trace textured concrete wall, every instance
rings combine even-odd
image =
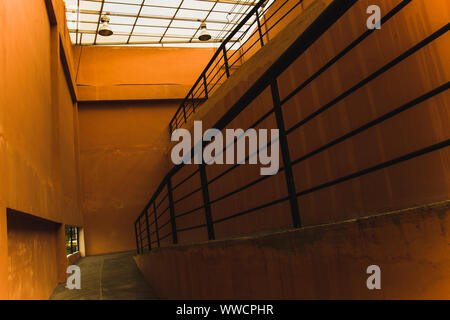
[[[7,245],[9,250],[3,250],[0,259],[1,271],[7,266],[11,285],[5,290],[7,279],[0,271],[1,296],[5,298],[48,298],[57,281],[65,280],[60,270],[65,266],[64,239],[60,237],[60,231],[30,227],[23,215],[13,221],[11,226],[6,227],[6,212],[3,207],[23,212],[61,224],[82,225],[82,217],[79,209],[80,201],[78,191],[76,136],[76,109],[73,98],[76,93],[71,88],[72,65],[64,65],[61,56],[65,56],[71,61],[70,43],[65,24],[64,6],[62,0],[19,0],[15,1],[1,1],[0,7],[0,188],[2,248]]]
[[[81,222],[77,204],[75,169],[74,130],[73,120],[74,106],[59,57],[59,46],[57,30],[51,29],[44,2],[40,0],[31,0],[26,5],[19,1],[2,2],[2,20],[1,36],[2,42],[0,73],[2,74],[0,82],[0,154],[1,160],[0,175],[2,182],[0,189],[0,198],[9,208],[57,221],[70,220],[64,222],[77,223]],[[22,30],[32,24],[27,37],[23,37]]]
[[[77,68],[77,84],[80,101],[123,100],[175,99],[183,99],[206,65],[214,52],[214,48],[186,48],[122,47],[83,47],[76,46],[74,50],[74,63]]]
[[[47,221],[34,218],[30,216],[17,213],[8,213],[8,237],[9,271],[8,279],[9,285],[9,299],[48,299],[58,282],[57,243],[57,234],[58,224]]]
[[[85,242],[87,255],[135,249],[135,243],[133,224],[137,216],[149,200],[153,191],[169,168],[166,160],[167,146],[167,124],[179,105],[178,101],[133,102],[124,102],[80,103],[79,119],[80,123],[80,154],[83,196],[83,208],[85,227]]]
[[[448,245],[450,238],[450,211],[447,203],[430,208],[423,208],[308,228],[277,233],[265,236],[218,241],[190,246],[165,247],[134,258],[147,280],[161,299],[450,299],[450,292],[450,253]],[[366,283],[369,276],[366,272],[369,265],[378,265],[381,270],[381,290],[368,290]]]

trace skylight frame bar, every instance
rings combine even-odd
[[[80,0],[78,0],[77,3],[78,3],[77,12],[77,22],[76,20],[77,25],[76,40],[76,44],[78,44],[78,32],[79,28],[80,12],[79,14],[80,8]]]
[[[112,22],[108,24],[111,26],[133,26],[133,24],[127,23],[114,23]],[[136,25],[140,27],[160,28],[164,28],[164,26],[140,24],[141,25]],[[171,29],[182,29],[197,30],[197,28],[195,27],[183,27],[171,26]],[[81,23],[90,24],[95,24],[95,22],[84,20],[80,20],[79,22]],[[209,31],[215,31],[219,32],[223,30],[222,29],[208,28]],[[66,20],[69,22],[77,22],[77,20]],[[241,32],[243,31],[238,31]]]
[[[223,37],[223,40],[227,38],[228,34],[230,34],[236,27],[240,22],[242,18],[240,16],[238,20],[234,22],[230,22],[224,26],[228,25],[232,25],[232,28],[226,32],[225,33]],[[252,6],[247,6],[247,7],[243,13],[244,16],[248,16],[247,15],[252,8]],[[249,28],[253,25],[255,21],[244,24],[243,26],[248,26]],[[241,32],[239,29],[237,33]],[[232,13],[235,14],[237,13]],[[225,31],[225,26],[224,29]],[[241,8],[243,8],[242,6]],[[254,5],[253,6],[254,8]]]
[[[258,1],[257,0],[252,2],[246,2],[235,0],[199,0],[197,1],[210,2],[214,2],[227,4],[240,5],[245,5],[254,6],[256,5]]]
[[[174,19],[178,13],[180,9],[184,2],[184,0],[181,0],[180,5],[179,3],[178,7],[175,12],[166,28],[166,29],[160,39],[159,42],[162,43],[162,41],[166,34],[169,28],[174,20]]]
[[[150,4],[145,4],[142,6],[152,8],[173,9],[177,9],[177,7],[173,7],[160,5]],[[125,5],[130,6],[140,6],[140,4],[132,3],[128,3],[111,0],[108,0],[108,3],[113,4]],[[181,8],[181,9],[194,11],[207,12],[210,10],[208,9],[195,8],[189,7],[184,7],[186,8]],[[100,3],[103,0],[82,0],[88,2]],[[228,11],[220,10],[214,10],[214,12],[221,13],[228,13]],[[227,2],[217,1],[219,2],[217,3],[229,3]],[[246,4],[250,6],[252,6],[248,2],[244,4]],[[207,1],[210,2],[214,2],[212,1]],[[202,0],[198,0],[196,1],[200,1]],[[235,14],[239,14],[241,13],[237,13]]]
[[[173,19],[175,21],[182,21],[197,22],[199,21],[195,18],[187,18],[175,17],[151,15],[142,15],[141,13],[140,18],[157,19],[165,20],[169,20]],[[129,17],[134,18],[135,16],[134,14],[124,13],[114,12],[110,12],[110,16],[126,17],[131,18]],[[100,11],[88,10],[80,10],[80,13],[85,14],[97,15]],[[223,24],[227,24],[228,22],[229,21],[219,20],[209,20],[206,22],[212,23]],[[244,24],[248,26],[248,23]]]
[[[206,43],[202,41],[197,40],[190,43],[189,42],[177,41],[168,41],[161,43],[158,41],[144,41],[142,42],[130,41],[129,45],[156,45],[160,46],[176,44],[181,44],[185,45],[190,44],[201,44],[206,45],[210,44],[212,48],[213,46],[214,45],[219,46],[222,42],[219,40],[213,40],[209,41]],[[101,46],[126,46],[128,45],[124,43],[114,42],[104,42],[106,43],[101,43]],[[81,42],[80,46],[91,46],[91,44],[82,44]]]
[[[92,44],[96,45],[98,33],[100,25],[102,13],[104,7],[105,1],[106,0],[102,0],[101,8],[100,8],[98,21],[97,26],[96,35],[95,33],[94,43]],[[81,9],[79,9],[80,14],[81,13]]]
[[[207,2],[214,2],[226,4],[254,6],[259,1],[247,2],[235,0],[198,0],[196,1]],[[116,4],[136,5],[140,4],[122,2],[119,0],[108,0],[109,3]],[[103,0],[83,0],[83,1],[100,3]],[[164,6],[147,4],[144,6],[162,7]],[[175,9],[177,7],[166,7],[169,8]]]
[[[149,37],[160,38],[160,34],[140,33],[135,33],[131,36],[144,37]],[[191,39],[191,35],[173,34],[168,34],[164,37],[171,38],[180,38]],[[129,32],[117,32],[113,34],[116,36],[129,36]],[[80,33],[89,34],[94,34],[97,32],[93,30],[80,30]],[[75,33],[77,29],[69,29],[69,33]],[[184,42],[189,44],[189,41]],[[158,43],[162,43],[160,42],[158,41]],[[122,44],[126,44],[128,43],[124,43]],[[206,42],[201,42],[204,43]]]
[[[126,43],[127,44],[129,44],[131,38],[137,23],[146,0],[142,0],[142,2],[139,10],[136,16],[136,18],[132,28],[129,34],[128,39]]]

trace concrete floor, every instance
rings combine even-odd
[[[68,290],[65,283],[58,285],[51,296],[50,300],[151,300],[158,299],[154,292],[149,286],[134,262],[133,258],[134,252],[117,253],[105,255],[91,256],[80,259],[77,263],[81,270],[81,290]]]

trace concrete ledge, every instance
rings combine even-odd
[[[68,255],[67,256],[67,261],[68,265],[72,265],[76,263],[81,257],[81,253],[78,251],[72,254]]]
[[[175,85],[161,84],[137,84],[133,85],[122,85],[100,86],[78,85],[79,99],[80,102],[91,101],[114,101],[137,100],[171,100],[184,99],[187,93],[190,89],[192,85],[181,85],[173,84]]]
[[[449,201],[440,203],[330,224],[278,232],[271,234],[209,242],[200,244],[166,247],[135,257],[135,261],[149,283],[162,299],[450,299],[450,253],[449,246],[450,210]],[[367,290],[367,267],[374,264],[381,268],[381,290]]]

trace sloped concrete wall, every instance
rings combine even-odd
[[[449,202],[437,205],[381,215],[344,221],[337,223],[282,232],[259,236],[161,248],[135,257],[135,261],[149,283],[161,299],[450,299],[450,250],[448,246],[450,239],[450,215]],[[368,290],[366,283],[370,275],[366,272],[369,265],[378,265],[381,270],[381,290]]]
[[[83,193],[83,210],[85,226],[86,255],[134,250],[136,244],[133,224],[137,215],[147,203],[152,191],[158,184],[168,169],[168,165],[166,161],[167,145],[166,138],[166,125],[179,105],[179,101],[145,101],[139,102],[126,101],[122,102],[100,102],[80,103],[80,149],[81,177]]]

